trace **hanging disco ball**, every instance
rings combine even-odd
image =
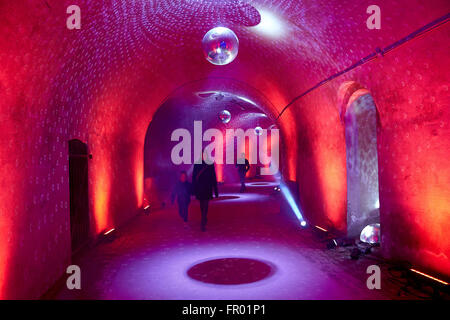
[[[231,118],[231,113],[227,110],[222,110],[219,114],[219,118],[221,122],[225,124],[230,122]]]
[[[256,135],[258,136],[262,135],[263,131],[263,129],[259,126],[257,126],[254,130]]]
[[[360,241],[371,244],[379,244],[380,242],[380,225],[379,223],[375,223],[373,224],[367,225],[362,231],[360,235]]]
[[[233,61],[236,57],[238,53],[239,42],[237,37],[235,33],[231,30],[225,27],[217,27],[208,31],[205,35],[202,41],[202,46],[205,57],[208,61],[215,65],[224,65],[228,64]]]

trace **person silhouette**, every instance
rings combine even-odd
[[[247,172],[249,171],[250,167],[249,161],[245,158],[245,153],[241,153],[241,155],[240,160],[239,158],[236,165],[238,172],[238,173],[240,180],[241,185],[240,192],[242,193],[244,192],[246,188],[245,183],[245,177]]]
[[[171,203],[174,203],[175,198],[177,198],[178,208],[179,214],[182,219],[187,223],[188,217],[188,209],[192,192],[192,188],[191,183],[189,183],[187,179],[187,175],[186,171],[181,171],[179,179],[176,184],[172,192],[171,197]]]
[[[194,164],[193,174],[192,179],[193,188],[195,197],[200,201],[201,217],[201,230],[206,232],[207,217],[209,202],[213,197],[213,191],[216,198],[219,196],[218,192],[217,179],[216,175],[214,162],[206,155],[204,155],[202,162]]]

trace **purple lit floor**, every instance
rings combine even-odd
[[[346,250],[327,250],[324,243],[320,242],[311,230],[301,228],[294,216],[280,211],[281,195],[275,196],[272,185],[251,184],[245,194],[239,194],[237,184],[220,188],[224,198],[211,202],[207,230],[204,234],[200,230],[199,204],[194,199],[189,210],[189,221],[186,225],[178,216],[175,205],[147,215],[140,215],[118,230],[116,239],[109,243],[103,243],[89,250],[73,262],[80,265],[82,273],[82,290],[61,289],[54,297],[60,299],[388,299],[395,298],[398,290],[383,279],[382,290],[369,290],[366,286],[366,267],[375,262],[368,259],[351,260]],[[245,283],[247,278],[252,283]]]

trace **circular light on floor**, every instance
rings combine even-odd
[[[187,275],[191,278],[198,281],[206,283],[225,285],[235,285],[251,283],[260,281],[272,275],[275,269],[275,268],[268,263],[260,260],[245,258],[221,258],[219,259],[213,259],[199,263],[193,266],[187,271]]]
[[[225,65],[231,63],[236,57],[238,53],[239,43],[238,39],[235,33],[231,30],[225,27],[217,27],[208,31],[203,38],[202,43],[202,48],[206,59],[210,62],[215,65]]]

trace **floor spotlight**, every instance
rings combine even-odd
[[[417,275],[419,275],[430,280],[432,280],[436,282],[446,286],[450,284],[442,280],[432,276],[425,273],[412,268],[409,269],[409,270]]]
[[[331,238],[333,237],[330,232],[326,229],[320,226],[316,225],[312,225],[314,228],[311,229],[314,234],[322,241],[326,241]]]
[[[150,202],[145,198],[144,197],[143,204],[142,208],[144,212],[144,214],[148,215],[150,212]]]
[[[326,247],[327,245],[327,249],[333,249],[337,247],[338,245],[338,243],[336,239],[332,239],[328,241]]]
[[[332,249],[338,247],[347,247],[355,245],[355,240],[351,238],[336,238],[329,240],[327,243],[327,247],[328,249]]]
[[[115,231],[115,228],[113,228],[109,230],[104,233],[104,236],[108,236],[106,235],[110,234]]]
[[[102,234],[102,239],[105,241],[109,242],[113,241],[116,237],[116,235],[115,228],[112,228],[106,231]]]
[[[281,191],[287,202],[299,221],[302,227],[306,227],[307,223],[304,219],[299,207],[294,199],[293,195],[289,189],[289,187],[282,183],[281,187]]]
[[[324,232],[328,232],[328,230],[316,225],[315,224],[315,228],[316,228]]]

